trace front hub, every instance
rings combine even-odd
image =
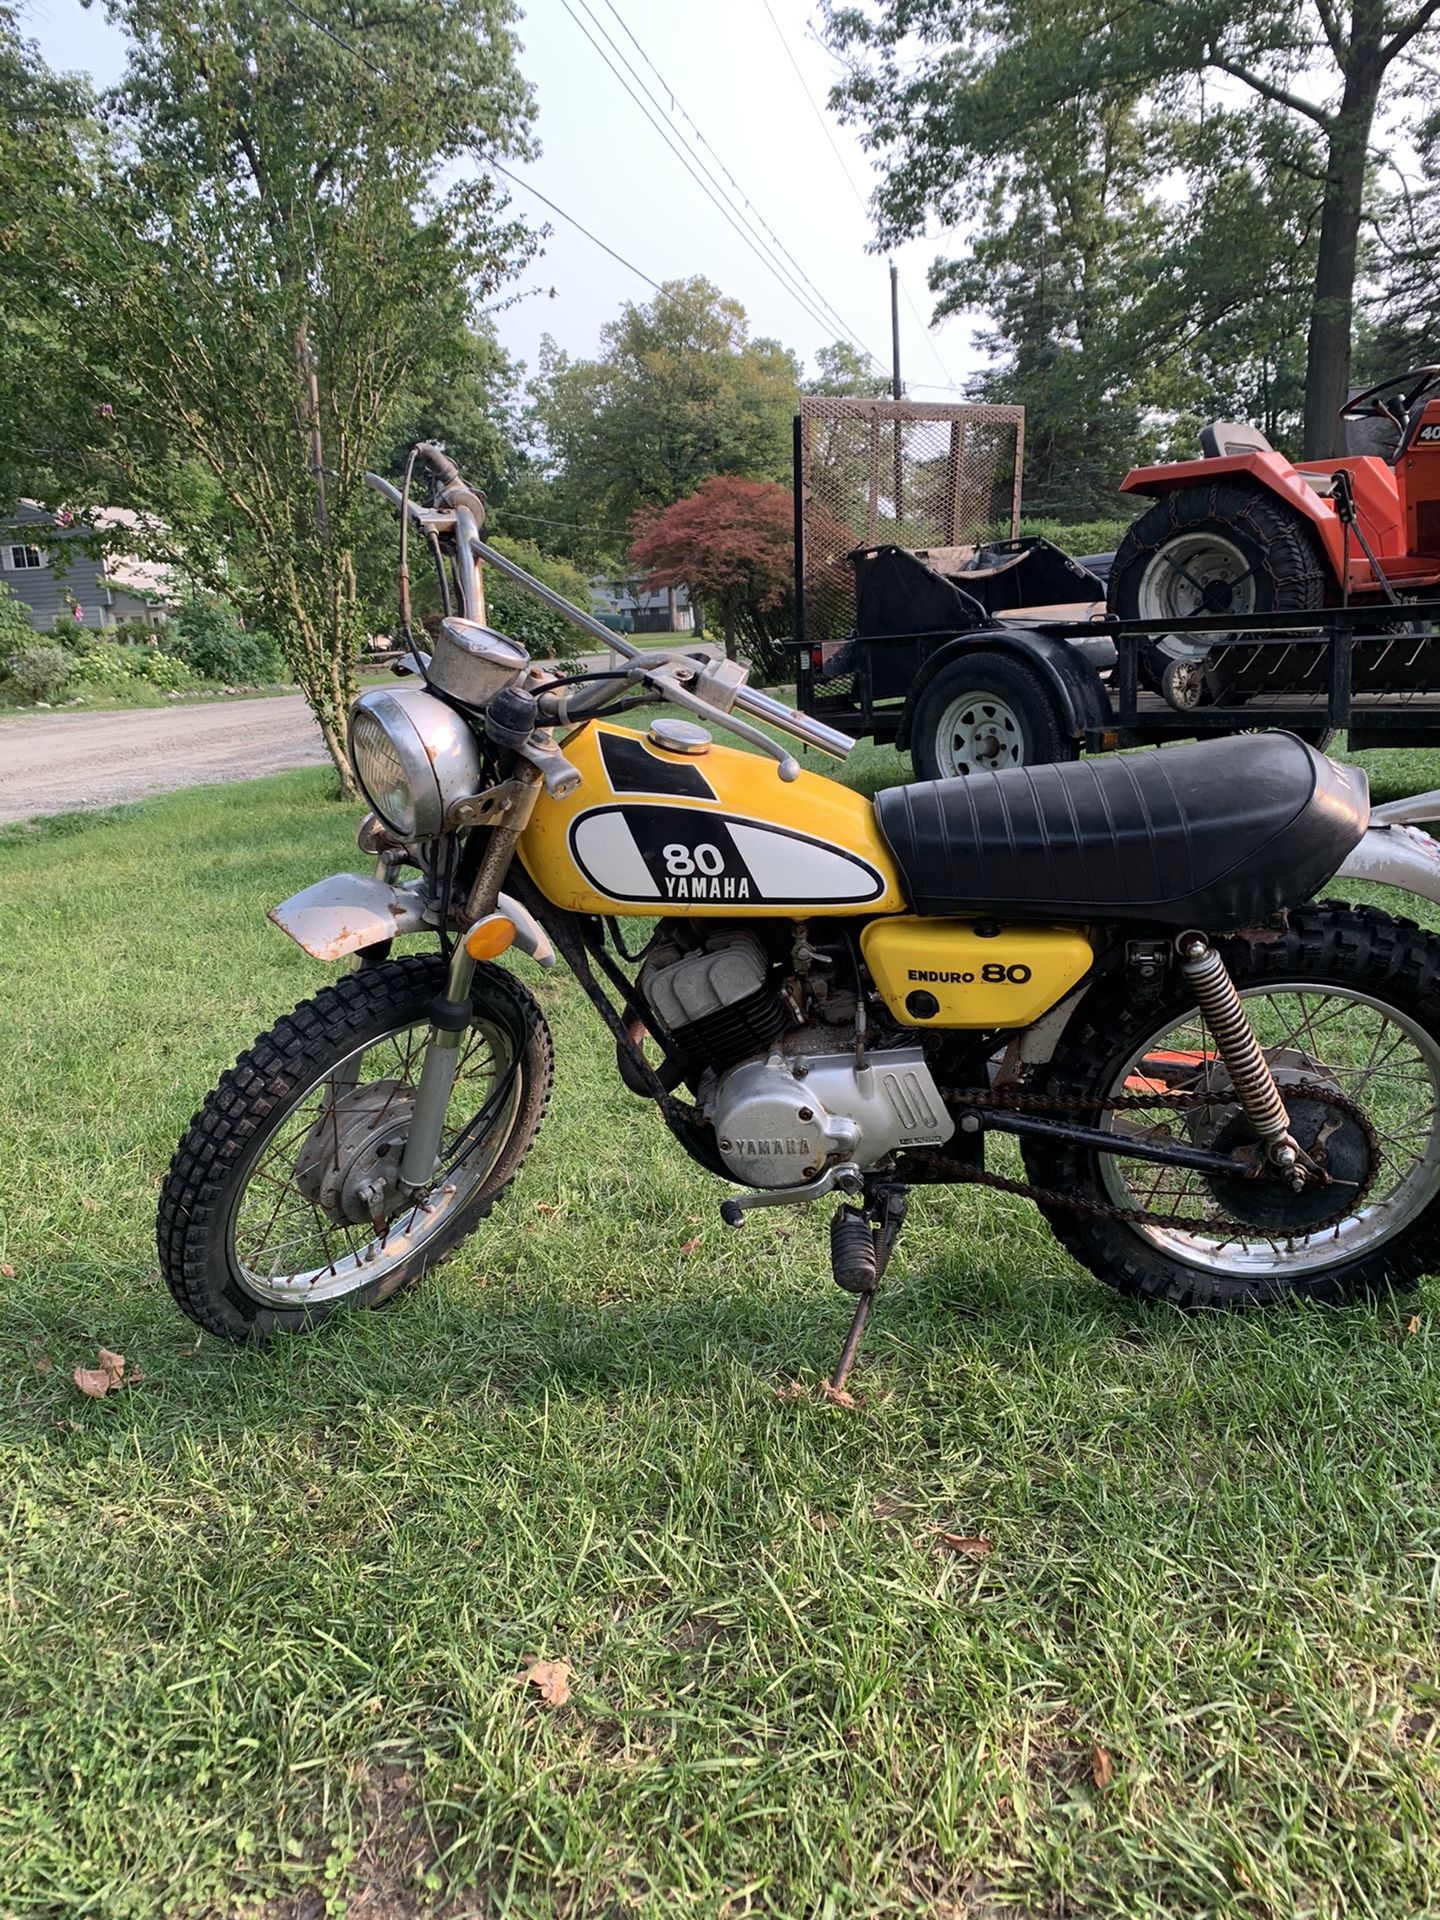
[[[389,1218],[406,1198],[400,1179],[401,1158],[412,1123],[415,1089],[399,1080],[383,1079],[352,1088],[330,1098],[302,1144],[294,1168],[293,1183],[305,1199],[326,1213],[333,1223],[359,1224]]]

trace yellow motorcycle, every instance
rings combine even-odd
[[[413,1284],[482,1223],[519,1170],[545,1116],[555,1058],[541,1009],[501,956],[564,961],[614,1038],[617,1071],[703,1169],[734,1186],[721,1217],[840,1196],[830,1224],[833,1278],[858,1299],[833,1384],[842,1387],[914,1187],[969,1182],[1031,1197],[1078,1261],[1120,1291],[1182,1306],[1243,1306],[1299,1297],[1330,1303],[1413,1281],[1440,1260],[1440,943],[1406,921],[1314,896],[1338,874],[1440,897],[1438,849],[1410,823],[1440,812],[1440,795],[1371,815],[1364,776],[1279,733],[896,787],[871,800],[801,767],[777,733],[843,758],[850,740],[746,687],[743,666],[699,652],[641,651],[559,599],[483,540],[484,503],[440,449],[417,447],[400,488],[370,477],[401,513],[401,610],[414,661],[410,684],[363,693],[349,719],[352,763],[371,808],[358,833],[374,875],[339,873],[274,908],[270,917],[318,961],[356,955],[355,968],[281,1019],[219,1081],[180,1142],[159,1203],[160,1262],[178,1305],[212,1333],[248,1340],[315,1326],[339,1306],[372,1305]],[[510,575],[606,646],[609,664],[568,672],[541,665],[485,624],[484,567]],[[415,643],[408,597],[410,536],[428,543],[446,609],[428,654]],[[997,1170],[991,1137],[1016,1138],[1021,1155]],[[642,731],[614,716],[666,706]],[[424,503],[410,494],[417,461],[431,475]],[[749,743],[750,752],[715,742],[706,721]],[[429,949],[391,956],[403,936],[423,936]]]

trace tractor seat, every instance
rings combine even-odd
[[[981,914],[1022,921],[1116,920],[1214,932],[1262,922],[1280,908],[1301,903],[1332,877],[1365,832],[1370,812],[1364,773],[1336,764],[1287,733],[1266,733],[1130,754],[921,783],[884,790],[875,799],[878,826],[897,864],[905,897],[916,914],[933,917]]]
[[[1246,422],[1214,421],[1201,429],[1199,438],[1203,457],[1209,459],[1229,457],[1254,452],[1271,452],[1276,451],[1264,433]]]

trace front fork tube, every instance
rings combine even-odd
[[[429,1184],[438,1164],[445,1120],[459,1063],[461,1043],[471,1021],[470,992],[476,965],[462,941],[453,950],[444,996],[431,1007],[431,1026],[401,1165],[401,1180],[405,1187],[415,1192]]]
[[[401,1163],[401,1184],[414,1193],[430,1183],[439,1161],[445,1123],[459,1062],[461,1043],[473,1017],[470,998],[476,964],[467,949],[468,935],[458,940],[452,953],[444,997],[435,1002],[409,1131]],[[531,803],[516,806],[511,823],[493,826],[465,905],[464,921],[473,930],[473,924],[492,912],[531,810]],[[523,794],[538,787],[543,775],[529,763],[517,760],[510,775],[516,790]]]

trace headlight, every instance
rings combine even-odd
[[[386,690],[367,691],[351,708],[349,732],[350,756],[359,782],[371,806],[387,825],[406,838],[428,838],[439,832],[450,806],[478,790],[480,777],[479,748],[465,720],[436,697],[418,689]]]

